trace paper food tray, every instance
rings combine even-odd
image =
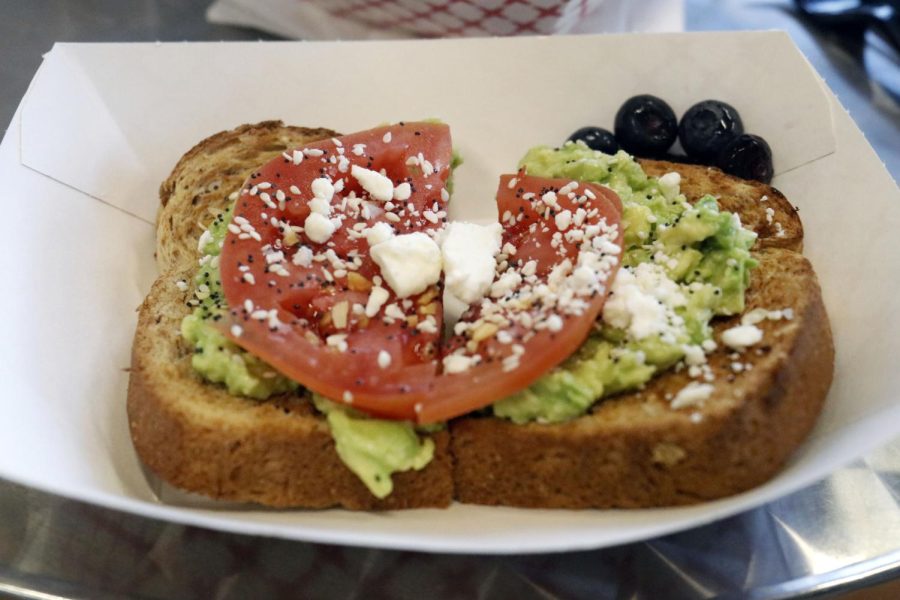
[[[900,371],[894,366],[900,353],[900,301],[892,287],[900,278],[900,243],[894,229],[900,221],[900,195],[893,181],[844,110],[783,33],[757,32],[381,42],[188,44],[59,44],[46,56],[0,147],[1,200],[6,218],[0,242],[0,270],[4,275],[0,306],[7,318],[0,347],[0,476],[55,493],[146,516],[236,532],[325,542],[449,552],[520,553],[601,547],[664,534],[745,510],[805,486],[900,433]],[[272,511],[180,499],[160,502],[132,449],[125,416],[127,376],[136,311],[155,277],[154,230],[158,186],[183,152],[208,135],[240,124],[269,119],[352,132],[390,121],[437,116],[448,122],[465,163],[458,172],[450,217],[484,221],[497,218],[492,197],[497,175],[512,169],[527,147],[558,143],[583,124],[610,125],[620,103],[633,94],[647,92],[666,98],[679,115],[695,101],[718,97],[738,107],[747,130],[767,138],[775,153],[775,185],[800,209],[805,231],[805,251],[819,275],[837,346],[835,381],[816,429],[781,474],[765,485],[738,496],[696,506],[671,509],[600,511],[527,510],[456,505],[448,509],[363,514],[345,511]]]

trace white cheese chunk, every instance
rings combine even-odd
[[[547,328],[552,332],[557,332],[562,330],[564,323],[562,319],[559,315],[553,314],[548,317],[546,322]]]
[[[402,310],[397,303],[393,303],[385,306],[385,316],[391,319],[397,320],[401,320],[405,319],[406,315]]]
[[[304,230],[308,238],[314,242],[319,243],[323,243],[328,241],[336,229],[333,222],[321,214],[313,212],[307,217],[304,223]]]
[[[390,179],[378,172],[361,167],[357,165],[353,165],[351,169],[351,175],[356,179],[364,190],[368,192],[373,198],[385,202],[393,199],[394,187]]]
[[[307,203],[309,208],[312,213],[317,213],[327,217],[331,215],[331,207],[328,201],[322,198],[317,197]]]
[[[371,248],[371,257],[380,267],[382,276],[398,297],[403,298],[422,292],[429,286],[440,280],[442,264],[441,252],[436,242],[426,234],[419,231],[407,234],[395,236],[378,244]]]
[[[364,231],[364,234],[370,246],[374,246],[385,241],[386,241],[394,236],[394,230],[389,224],[382,222],[378,222]]]
[[[573,216],[570,210],[563,210],[555,215],[554,219],[556,226],[560,231],[564,231],[570,227],[572,222]]]
[[[691,382],[679,391],[670,403],[671,408],[676,409],[695,406],[703,402],[709,398],[714,390],[713,385],[706,383]]]
[[[667,200],[671,200],[679,194],[679,189],[681,181],[681,177],[679,173],[675,172],[670,172],[659,177],[658,181],[660,189]]]
[[[298,248],[292,259],[293,264],[308,268],[312,263],[313,257],[313,253],[311,249],[305,245]]]
[[[407,182],[403,182],[394,188],[393,193],[393,199],[400,201],[408,200],[411,196],[411,185]]]
[[[204,250],[205,246],[212,240],[212,236],[211,231],[207,229],[203,231],[198,241],[198,252],[205,253]]]
[[[441,244],[445,277],[446,289],[463,302],[470,304],[482,298],[490,287],[495,271],[495,258],[500,250],[502,229],[499,223],[484,225],[462,222],[453,222],[445,230]]]
[[[503,273],[490,287],[490,295],[494,298],[500,298],[505,296],[517,288],[522,283],[522,278],[519,273],[510,269]]]
[[[722,333],[722,340],[724,344],[733,349],[740,351],[761,341],[764,333],[759,328],[754,325],[740,325],[730,328]]]
[[[473,357],[457,354],[451,354],[444,357],[442,363],[443,361],[444,372],[448,374],[452,374],[465,372],[473,365],[475,361]]]
[[[327,178],[319,177],[321,178],[314,179],[311,185],[311,190],[314,197],[324,200],[326,202],[330,202],[333,196],[335,190],[333,184]]]
[[[389,292],[382,287],[376,287],[371,290],[365,309],[365,315],[370,318],[374,317],[389,298]]]
[[[633,268],[622,267],[617,275],[612,288],[612,293],[604,306],[602,317],[604,322],[614,327],[623,329],[630,338],[640,340],[655,334],[667,335],[674,337],[684,328],[684,320],[675,313],[675,308],[686,304],[686,300],[678,285],[667,276],[662,266],[652,263],[643,263]]]
[[[685,354],[684,362],[689,366],[698,366],[706,363],[706,356],[703,347],[696,345],[684,345],[682,348]]]

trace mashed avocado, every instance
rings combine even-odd
[[[607,185],[622,199],[625,248],[622,265],[597,330],[574,355],[526,389],[492,405],[495,415],[520,423],[531,421],[561,422],[584,414],[600,397],[638,388],[655,375],[682,360],[694,365],[702,363],[704,350],[712,344],[710,321],[713,316],[737,314],[744,309],[744,293],[749,282],[750,270],[757,264],[748,251],[757,236],[742,227],[737,216],[720,210],[715,197],[707,195],[691,206],[679,191],[680,176],[670,173],[658,179],[648,177],[634,159],[624,152],[606,156],[579,143],[568,143],[561,148],[536,147],[529,151],[519,164],[531,175],[582,180]]]
[[[389,495],[393,488],[391,477],[393,472],[422,469],[433,459],[434,443],[431,438],[420,439],[410,422],[373,419],[349,408],[314,394],[313,400],[317,409],[325,414],[335,442],[337,452],[341,459],[360,479],[376,497],[383,498]]]

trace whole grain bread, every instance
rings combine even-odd
[[[466,417],[450,422],[449,429],[434,434],[435,458],[424,470],[396,474],[394,493],[378,501],[340,461],[326,424],[303,394],[287,394],[263,402],[232,396],[219,386],[203,382],[190,366],[191,350],[180,337],[179,328],[191,290],[178,290],[176,280],[192,281],[199,255],[196,244],[203,227],[229,204],[229,197],[255,168],[287,149],[337,134],[329,130],[290,127],[271,121],[216,134],[189,150],[160,189],[161,206],[158,218],[157,258],[162,274],[141,307],[134,345],[128,399],[129,425],[136,450],[145,464],[169,484],[214,498],[283,507],[375,509],[447,506],[453,498],[468,503],[567,508],[658,506],[696,502],[739,492],[769,479],[803,440],[815,420],[831,381],[833,354],[830,330],[813,270],[801,254],[803,229],[795,209],[775,188],[731,177],[711,168],[655,161],[640,161],[649,175],[680,172],[683,191],[691,201],[709,192],[760,236],[754,249],[759,260],[747,298],[748,308],[793,309],[794,319],[763,322],[764,342],[736,358],[724,347],[708,356],[715,387],[710,399],[689,409],[672,410],[669,399],[689,382],[686,372],[671,372],[653,379],[642,391],[602,400],[588,415],[564,424],[523,426],[488,417]],[[737,318],[714,323],[717,333],[734,324]]]
[[[254,169],[291,148],[339,135],[330,129],[287,126],[275,120],[240,126],[232,130],[221,132],[204,139],[183,155],[159,190],[160,205],[157,217],[157,262],[161,272],[194,264],[200,256],[197,246],[199,236],[215,215],[223,211],[230,204],[229,195],[238,190]]]
[[[203,140],[182,157],[160,189],[161,206],[157,226],[157,260],[161,274],[140,309],[133,349],[127,407],[132,440],[141,460],[162,479],[179,488],[218,499],[279,507],[383,509],[448,506],[453,496],[448,432],[434,433],[435,457],[423,470],[395,474],[393,493],[383,500],[376,499],[338,457],[327,424],[304,395],[286,394],[264,402],[229,395],[221,386],[205,383],[190,366],[192,350],[180,336],[180,322],[191,310],[186,303],[194,290],[179,291],[175,281],[193,281],[200,255],[196,241],[209,222],[230,204],[229,196],[239,188],[254,169],[291,148],[338,135],[331,130],[284,126],[280,121],[269,121],[221,132]]]
[[[690,165],[659,160],[639,159],[641,166],[648,175],[658,177],[670,172],[678,172],[681,176],[681,191],[691,203],[708,193],[717,197],[721,209],[739,215],[743,226],[757,233],[758,237],[756,248],[777,247],[789,249],[798,252],[802,252],[803,230],[798,211],[777,188],[755,181],[750,181],[731,176],[714,167],[698,165]]]

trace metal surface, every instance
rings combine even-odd
[[[456,556],[338,547],[224,534],[121,514],[0,481],[0,596],[28,598],[137,598],[364,597],[566,598],[581,597],[658,598],[750,597],[754,598],[823,597],[900,576],[900,440],[843,469],[814,486],[753,511],[689,531],[646,542],[602,550],[543,556]],[[259,39],[269,37],[254,31],[208,25],[202,17],[206,2],[131,0],[0,2],[0,121],[8,121],[41,59],[54,41]],[[850,111],[896,179],[900,173],[900,69],[889,49],[871,38],[847,39],[798,21],[788,12],[791,2],[731,2],[687,0],[688,29],[786,29]]]

